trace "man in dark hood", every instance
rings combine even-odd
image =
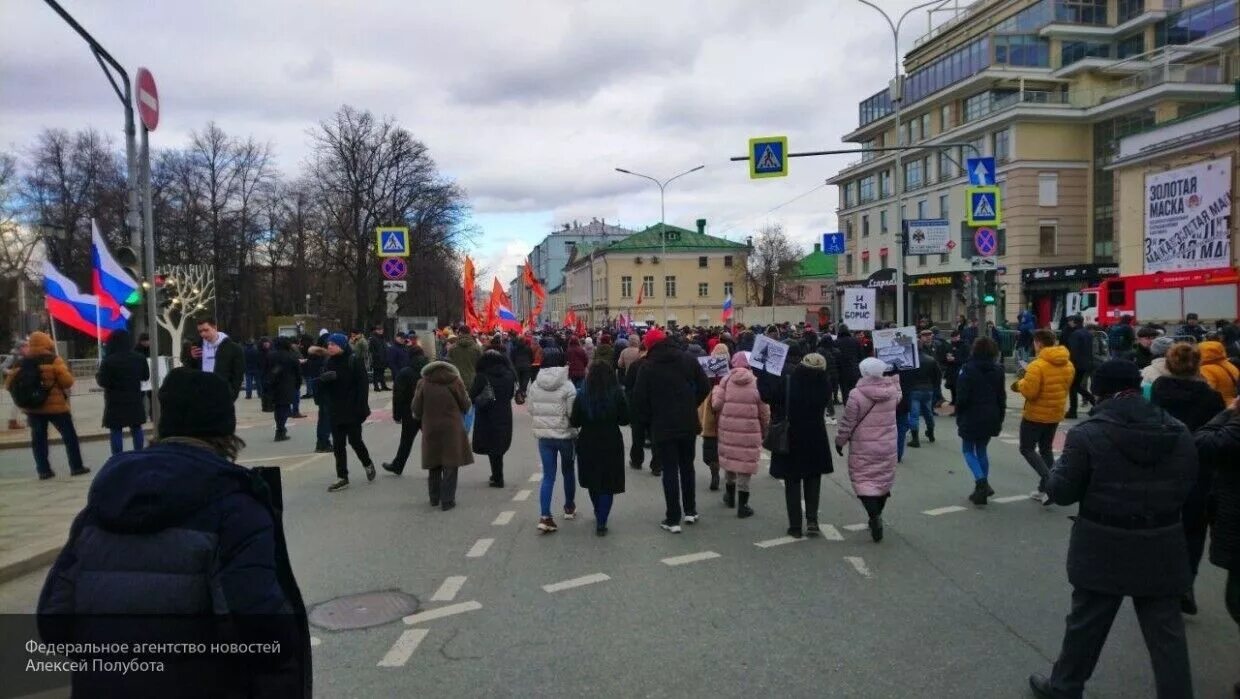
[[[1112,360],[1101,365],[1094,374],[1093,385],[1099,401],[1088,417],[1068,433],[1062,455],[1047,479],[1045,492],[1056,505],[1080,504],[1070,538],[1067,567],[1069,581],[1073,586],[1072,603],[1061,651],[1049,677],[1034,674],[1029,680],[1034,693],[1040,698],[1079,697],[1100,656],[1110,627],[1125,597],[1131,597],[1153,664],[1158,697],[1192,697],[1192,678],[1180,604],[1190,585],[1189,555],[1180,513],[1196,481],[1198,457],[1193,438],[1184,424],[1142,398],[1140,372],[1130,361]]]

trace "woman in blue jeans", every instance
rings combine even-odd
[[[577,432],[569,422],[577,392],[568,375],[564,354],[557,349],[548,349],[544,351],[542,366],[528,393],[527,402],[533,423],[533,432],[537,440],[543,471],[540,493],[540,520],[537,529],[543,533],[554,533],[558,528],[551,513],[551,505],[557,472],[557,457],[564,476],[564,519],[573,520],[576,514],[575,500],[576,482],[574,468],[574,439]]]
[[[968,499],[976,505],[986,505],[988,497],[995,493],[988,483],[989,465],[987,447],[990,439],[1001,433],[1006,407],[1005,378],[1002,367],[997,363],[998,346],[990,337],[981,337],[974,342],[969,360],[965,364],[956,382],[956,420],[965,460],[975,480],[975,489]]]

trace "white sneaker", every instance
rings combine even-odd
[[[682,532],[682,527],[678,524],[672,524],[666,521],[660,523],[660,527],[666,531],[674,534],[678,534]]]
[[[825,420],[825,424],[832,426],[839,424],[836,418],[832,416],[826,416]]]
[[[563,515],[563,519],[568,520],[574,520],[576,517],[576,512],[575,508],[571,510],[567,509],[566,508]]]
[[[1039,490],[1035,490],[1030,493],[1030,498],[1044,505],[1049,502],[1049,495],[1046,493]]]
[[[696,514],[689,515],[685,515],[683,519],[685,524],[694,524],[699,521],[700,515]]]

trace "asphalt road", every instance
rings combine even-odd
[[[1027,674],[1048,669],[1059,648],[1070,591],[1063,565],[1073,508],[1043,507],[1023,497],[977,509],[964,500],[972,486],[950,418],[941,419],[938,443],[910,451],[899,469],[882,544],[846,527],[866,521],[850,489],[843,458],[824,486],[820,520],[835,527],[841,536],[777,544],[786,527],[781,483],[763,474],[754,479],[753,518],[739,521],[706,489],[707,473],[699,465],[699,523],[674,536],[657,528],[663,509],[659,479],[629,470],[628,492],[617,498],[607,538],[596,538],[587,495],[578,491],[579,517],[551,536],[537,533],[537,454],[524,408],[518,408],[505,490],[488,489],[486,459],[462,471],[456,510],[446,513],[430,508],[416,458],[402,478],[384,473],[368,484],[355,461],[351,489],[329,495],[333,472],[330,455],[313,455],[313,421],[294,421],[291,442],[273,445],[269,427],[247,428],[242,462],[283,466],[290,554],[306,600],[312,605],[355,593],[398,589],[417,598],[422,617],[349,632],[313,629],[317,696],[599,696],[1025,697]],[[1198,697],[1224,697],[1240,675],[1240,639],[1222,604],[1223,572],[1206,563],[1196,586],[1201,613],[1186,620]],[[1130,604],[1124,605],[1089,689],[1094,697],[1153,697],[1150,664]],[[992,483],[1000,498],[1028,494],[1035,480],[1012,444],[1018,415],[1014,410],[1004,437],[991,443]],[[0,613],[32,610],[45,571],[0,585]],[[365,437],[377,461],[391,459],[399,428],[378,409]],[[26,452],[2,451],[0,479],[33,472]],[[108,446],[99,442],[84,446],[88,463],[103,463]],[[557,484],[556,513],[562,510],[562,488]],[[371,403],[385,408],[386,394]]]

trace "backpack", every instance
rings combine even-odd
[[[16,375],[10,385],[9,390],[14,402],[18,407],[26,410],[37,409],[43,406],[49,398],[50,388],[43,384],[40,368],[37,360],[30,358],[25,358],[21,362]]]

